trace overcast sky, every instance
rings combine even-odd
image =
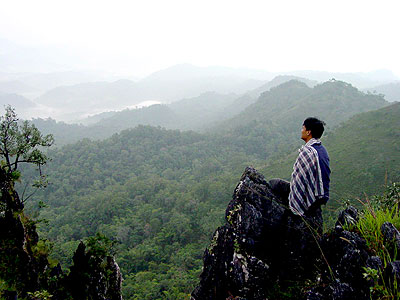
[[[25,46],[59,48],[84,58],[82,68],[94,68],[140,76],[178,63],[190,63],[200,66],[219,65],[223,66],[256,68],[271,71],[318,70],[346,72],[369,71],[377,69],[389,69],[400,77],[400,41],[399,37],[400,21],[400,0],[355,1],[293,0],[256,1],[182,0],[100,1],[72,0],[64,1],[0,0],[0,37]]]

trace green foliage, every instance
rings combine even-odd
[[[375,207],[380,208],[390,209],[395,208],[398,210],[400,209],[400,184],[395,182],[391,185],[387,186],[383,194],[383,195],[372,196],[371,205]]]
[[[383,235],[380,229],[384,222],[389,222],[396,226],[394,227],[400,228],[400,217],[395,207],[391,210],[386,208],[378,209],[377,210],[370,207],[368,209],[364,210],[357,225],[357,230],[366,241],[368,247],[374,251],[382,260],[386,266],[388,262],[397,259],[397,254],[395,257],[391,257],[389,249],[393,248],[390,242],[384,241]]]
[[[23,163],[32,164],[38,167],[40,174],[40,179],[35,181],[33,185],[36,189],[45,186],[45,178],[41,171],[41,167],[49,160],[43,151],[43,148],[51,146],[54,141],[52,135],[43,136],[37,128],[26,121],[20,124],[14,109],[8,105],[4,116],[0,116],[0,166],[1,170],[4,174],[2,180],[12,189],[11,194],[15,193],[13,189],[14,183],[21,183],[21,173],[18,167]],[[22,202],[16,194],[10,198],[4,200],[9,209],[23,209],[23,202],[32,196],[30,195],[24,199],[25,191],[22,194]]]
[[[390,249],[397,249],[392,245],[393,241],[385,241],[380,227],[386,222],[392,223],[396,228],[400,228],[400,219],[399,208],[396,204],[400,201],[400,192],[399,183],[393,183],[392,185],[388,186],[383,194],[379,196],[375,196],[370,200],[367,199],[365,203],[363,203],[364,208],[359,221],[357,224],[357,230],[366,241],[369,248],[376,252],[376,254],[381,258],[386,268],[387,263],[397,259],[397,251],[394,251],[394,255],[391,254]]]
[[[32,163],[40,167],[45,164],[48,159],[46,155],[40,149],[40,147],[48,147],[53,144],[54,140],[52,135],[43,136],[37,128],[26,121],[21,124],[18,124],[18,119],[14,109],[10,106],[7,106],[5,115],[0,117],[0,155],[4,160],[4,167],[10,174],[11,172],[13,178],[19,178],[19,174],[15,173],[19,163]]]
[[[148,286],[154,279],[158,297],[173,297],[179,299],[190,294],[197,282],[201,270],[203,250],[207,245],[214,230],[222,224],[225,208],[229,201],[238,176],[247,163],[235,168],[230,161],[231,154],[205,140],[203,136],[190,132],[184,133],[142,126],[130,131],[126,131],[108,141],[100,142],[83,141],[75,145],[51,152],[53,159],[51,168],[46,166],[45,170],[51,183],[46,190],[41,190],[28,205],[31,212],[41,199],[46,199],[47,207],[40,210],[40,217],[50,220],[48,224],[40,224],[40,234],[55,243],[51,257],[60,261],[64,269],[71,264],[71,254],[78,240],[86,238],[100,232],[113,239],[117,260],[125,279],[123,283],[126,299],[145,299],[144,293],[151,290]],[[134,275],[142,272],[152,273],[153,279],[146,282],[136,280]],[[241,155],[240,161],[244,161],[245,155]],[[100,250],[94,247],[94,251]]]
[[[20,179],[21,175],[20,171],[19,170],[15,170],[11,172],[10,176],[13,181],[18,181]]]
[[[40,290],[42,291],[29,292],[27,293],[29,297],[29,299],[36,300],[51,300],[52,296],[53,297],[49,292],[45,290]]]
[[[96,233],[96,235],[92,237],[87,238],[86,243],[86,244],[88,248],[88,252],[89,254],[99,258],[103,259],[108,255],[113,255],[112,250],[114,243],[108,238],[102,234],[100,233]]]
[[[33,245],[32,250],[33,255],[36,257],[44,256],[47,257],[50,253],[52,250],[53,244],[46,240],[40,240],[37,244]]]
[[[395,183],[387,187],[383,195],[373,197],[371,201],[367,200],[364,204],[364,208],[356,225],[346,224],[345,229],[358,232],[365,240],[370,250],[376,255],[380,257],[383,263],[384,269],[389,263],[398,259],[397,247],[393,241],[386,241],[381,230],[381,226],[386,222],[392,223],[398,230],[400,227],[400,216],[398,206],[388,206],[389,203],[398,203],[399,199],[399,184]],[[369,268],[364,268],[364,277],[372,281],[371,294],[375,299],[400,299],[400,292],[398,288],[398,283],[396,278],[389,281],[383,276],[382,270],[377,270]]]

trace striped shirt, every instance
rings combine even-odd
[[[310,206],[320,198],[324,197],[324,187],[321,173],[321,169],[317,150],[311,145],[320,145],[321,143],[319,139],[312,138],[303,146],[299,150],[299,155],[293,167],[293,172],[291,176],[289,200],[289,207],[294,214],[303,216]]]

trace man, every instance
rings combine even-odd
[[[290,274],[281,274],[282,282],[293,280],[298,277],[311,278],[314,268],[312,267],[315,263],[315,258],[319,256],[320,252],[319,246],[316,242],[317,236],[322,234],[323,230],[323,221],[321,208],[321,204],[325,204],[329,198],[329,181],[330,173],[328,153],[321,143],[319,139],[322,135],[324,130],[324,122],[312,117],[305,120],[302,127],[301,136],[305,143],[299,150],[299,154],[294,164],[290,183],[280,179],[273,179],[268,182],[276,198],[284,207],[290,207],[284,210],[282,218],[282,231],[278,243],[281,243],[282,260],[286,266],[282,269],[291,269]]]
[[[319,138],[323,135],[325,122],[312,117],[306,119],[303,123],[301,134],[301,138],[307,143],[299,149],[299,155],[294,165],[290,183],[281,179],[273,179],[268,182],[274,193],[278,196],[278,201],[282,204],[289,207],[292,212],[296,215],[303,216],[308,213],[315,212],[320,208],[321,204],[326,204],[329,198],[329,185],[330,179],[329,157],[326,150],[322,145]]]
[[[307,143],[299,149],[299,154],[294,165],[290,183],[289,203],[289,207],[294,214],[304,216],[308,211],[312,211],[319,208],[321,204],[326,204],[329,198],[330,169],[329,164],[329,157],[325,148],[321,143],[320,138],[324,131],[324,122],[314,117],[310,117],[305,120],[302,127],[301,138]]]

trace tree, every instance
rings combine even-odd
[[[2,167],[5,168],[6,172],[11,173],[16,171],[19,163],[31,163],[35,164],[39,167],[45,164],[48,158],[40,149],[40,147],[49,147],[53,144],[54,140],[53,136],[51,134],[43,136],[35,126],[27,121],[25,121],[21,124],[18,124],[19,119],[18,119],[14,109],[10,106],[7,106],[5,115],[0,117],[0,156],[5,159],[5,166],[2,160]]]
[[[41,177],[41,166],[47,162],[48,158],[42,151],[44,147],[49,147],[53,144],[54,140],[52,135],[43,136],[35,126],[27,121],[20,123],[15,110],[10,106],[7,105],[5,115],[0,117],[0,166],[2,186],[2,190],[9,190],[9,186],[20,177],[20,173],[18,170],[18,166],[22,163],[27,163],[34,164],[38,167]],[[19,203],[12,203],[17,206],[14,208],[24,208],[18,197],[13,200]],[[41,185],[43,181],[39,181],[36,185],[37,187]],[[9,205],[10,203],[5,203]]]

